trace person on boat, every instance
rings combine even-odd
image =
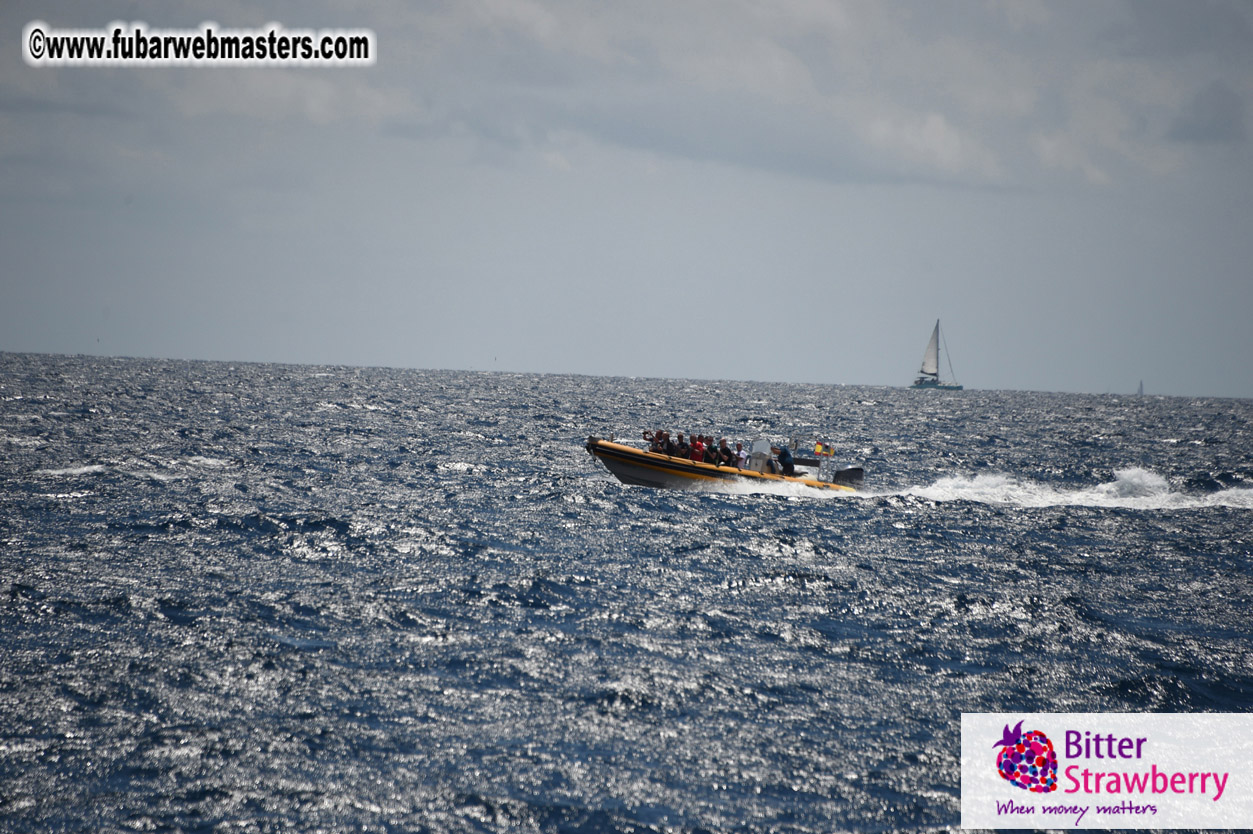
[[[704,462],[714,464],[718,462],[717,449],[713,436],[701,436],[705,447]]]
[[[689,444],[684,439],[684,434],[681,432],[677,432],[677,440],[674,444],[674,449],[670,453],[673,457],[689,458],[691,451]]]
[[[779,447],[771,446],[771,450],[777,457],[780,470],[784,476],[795,476],[794,462],[790,450],[786,445]]]
[[[742,442],[737,442],[735,453],[736,461],[734,465],[741,469],[746,468],[749,456],[749,454],[743,447]]]
[[[718,465],[734,466],[736,462],[736,453],[730,449],[725,438],[720,438],[717,453],[717,461]]]
[[[650,447],[649,451],[654,452],[663,452],[664,440],[664,432],[660,430],[654,431],[645,430],[643,433],[643,438],[650,443]]]
[[[690,460],[700,462],[704,460],[704,456],[705,448],[700,435],[693,435],[693,439],[690,445]]]

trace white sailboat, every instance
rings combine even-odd
[[[915,389],[963,390],[963,386],[954,382],[941,383],[939,373],[940,333],[938,318],[926,348],[918,377],[911,387]],[[950,376],[952,376],[951,359],[949,363]]]

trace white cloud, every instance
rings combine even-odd
[[[1032,137],[1031,144],[1040,162],[1048,169],[1080,172],[1089,184],[1101,186],[1111,183],[1111,176],[1100,168],[1069,135],[1057,133],[1047,135],[1042,134]]]
[[[416,115],[417,110],[408,93],[397,88],[376,87],[364,78],[354,77],[354,73],[366,73],[370,70],[329,70],[317,71],[278,69],[219,70],[178,74],[148,73],[139,78],[164,98],[173,111],[192,119],[209,119],[223,117],[243,118],[262,123],[274,123],[292,120],[300,124],[326,125],[338,122],[365,122],[376,124],[384,120]]]
[[[977,179],[997,179],[1000,175],[1000,167],[992,153],[961,133],[941,113],[929,112],[925,113],[911,113],[895,117],[878,117],[870,119],[864,129],[867,141],[893,158],[902,161],[922,175],[946,175],[971,174]]]
[[[552,134],[575,129],[608,144],[698,157],[705,147],[711,160],[800,174],[795,162],[804,159],[810,176],[897,179],[903,175],[980,185],[992,182],[1020,185],[1054,184],[1057,169],[1081,172],[1083,182],[1116,182],[1124,169],[1167,175],[1186,163],[1186,156],[1162,141],[1186,93],[1197,88],[1178,66],[1131,54],[1109,54],[1100,30],[1120,7],[1106,7],[1089,25],[1029,0],[966,6],[945,13],[927,6],[825,2],[634,4],[630,8],[529,0],[482,0],[440,11],[435,62],[413,79],[421,99],[431,101],[432,113],[522,150],[530,144],[542,155]]]

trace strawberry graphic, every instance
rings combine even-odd
[[[998,772],[1002,778],[1023,789],[1036,793],[1048,793],[1057,789],[1057,758],[1053,744],[1043,732],[1033,730],[1023,733],[1021,721],[1011,730],[1006,723],[1002,739],[993,745],[1000,747],[996,763]]]

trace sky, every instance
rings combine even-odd
[[[197,3],[194,11],[160,2],[18,2],[0,5],[0,351],[424,368],[902,386],[912,382],[937,318],[956,379],[969,388],[1130,393],[1253,398],[1253,5],[1245,0],[778,0],[643,0],[617,3],[529,0]],[[378,57],[373,67],[29,67],[22,58],[21,30],[35,20],[59,29],[102,29],[116,20],[184,30],[210,21],[224,28],[371,29]]]

